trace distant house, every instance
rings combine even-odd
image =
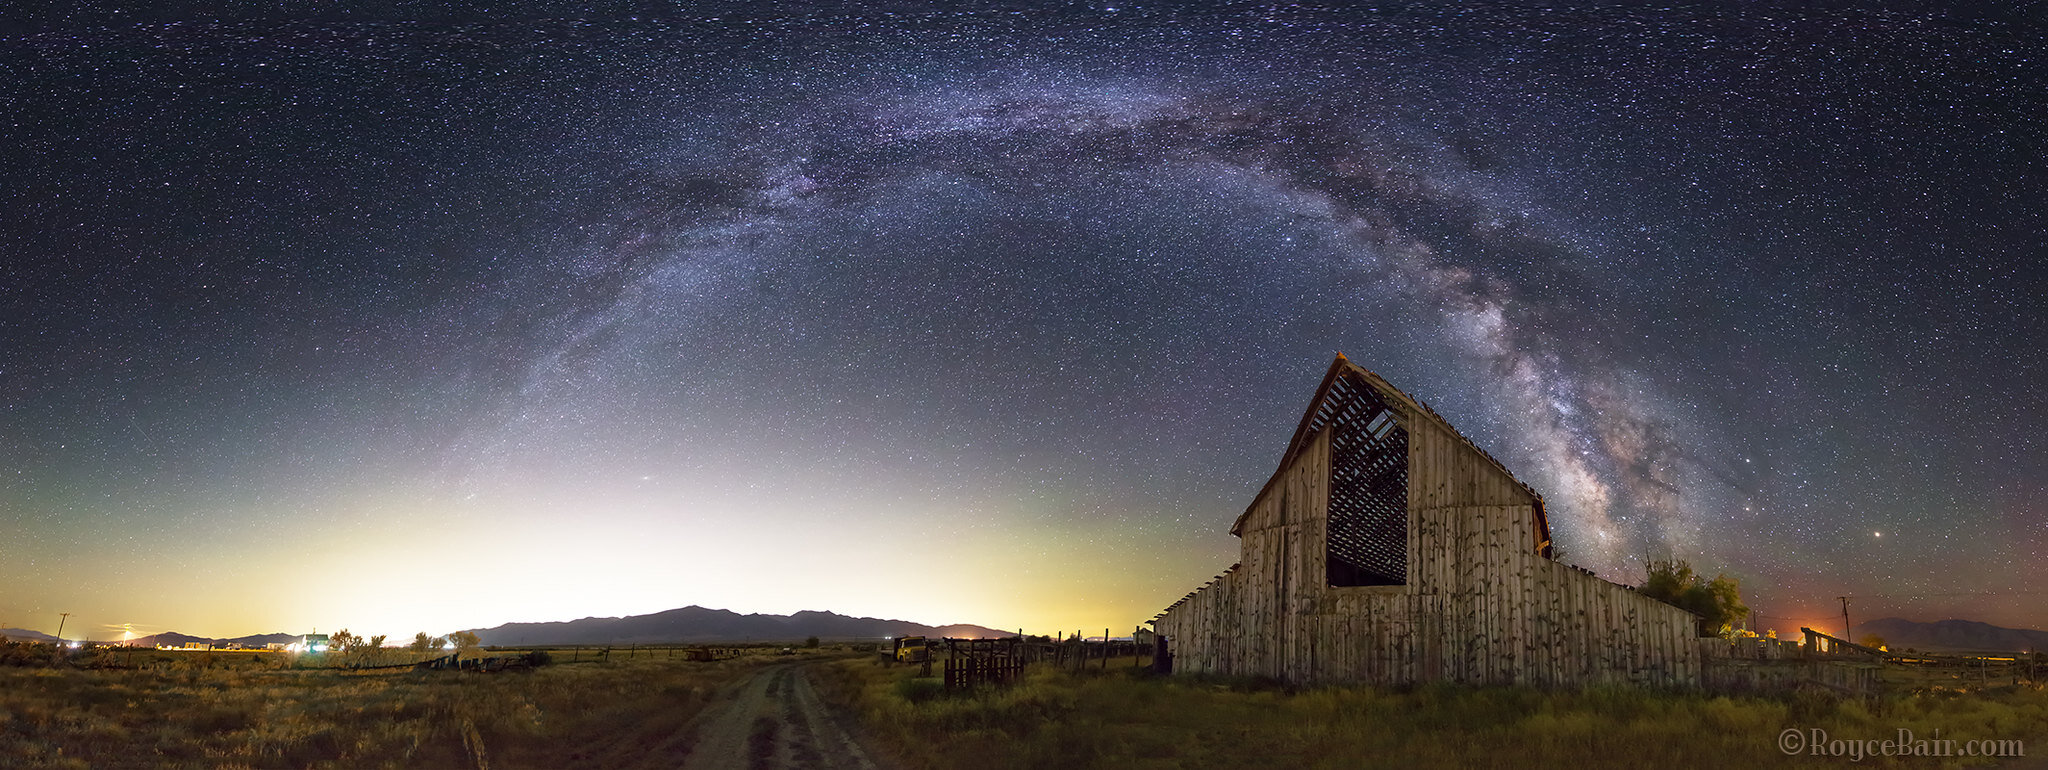
[[[1241,558],[1218,578],[1174,603],[1151,622],[1165,641],[1175,671],[1271,677],[1291,682],[1400,684],[1433,681],[1571,686],[1610,682],[1692,686],[1699,680],[1701,654],[1692,614],[1553,559],[1544,499],[1425,405],[1339,354],[1317,389],[1275,471],[1230,530],[1241,540]]]

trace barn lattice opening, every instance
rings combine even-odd
[[[1407,433],[1373,388],[1341,376],[1331,386],[1330,397],[1323,402],[1327,414],[1317,414],[1318,421],[1331,426],[1331,475],[1327,532],[1327,575],[1330,586],[1405,585],[1407,574]]]

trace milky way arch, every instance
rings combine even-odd
[[[1108,78],[1045,77],[1041,74],[975,88],[841,82],[832,95],[746,116],[761,132],[710,132],[714,141],[677,142],[688,150],[650,152],[605,173],[604,235],[568,262],[582,282],[549,308],[554,343],[524,373],[512,411],[530,409],[534,398],[589,403],[590,371],[620,368],[604,359],[645,355],[648,336],[676,335],[710,315],[758,315],[736,287],[773,273],[806,272],[810,288],[845,280],[889,247],[871,243],[847,247],[844,263],[818,267],[819,231],[902,226],[941,187],[952,197],[973,196],[988,223],[1033,216],[1122,190],[1120,205],[1176,207],[1173,196],[1216,196],[1263,209],[1254,219],[1287,218],[1299,230],[1321,235],[1307,259],[1270,267],[1274,243],[1249,236],[1222,255],[1271,281],[1311,284],[1330,317],[1344,319],[1349,306],[1394,304],[1390,318],[1452,343],[1444,349],[1388,343],[1416,331],[1332,326],[1320,343],[1391,371],[1431,370],[1417,356],[1455,354],[1454,377],[1412,385],[1423,398],[1440,397],[1430,386],[1469,389],[1478,413],[1456,416],[1549,498],[1567,557],[1605,568],[1646,553],[1686,553],[1698,546],[1687,487],[1704,486],[1683,461],[1679,424],[1653,382],[1614,354],[1614,341],[1631,321],[1624,311],[1588,307],[1583,299],[1594,257],[1481,148],[1405,118],[1396,104],[1338,94],[1313,98]],[[1045,296],[1002,309],[989,296],[952,298],[994,312],[1058,317],[1096,299],[1057,295],[1072,278],[1005,266],[984,277],[997,285],[1035,283]],[[1257,291],[1210,264],[1188,279],[1218,293]],[[756,358],[834,358],[785,339],[750,352]],[[749,358],[712,355],[704,368],[747,368]],[[900,301],[908,314],[926,313],[926,297]],[[1071,237],[996,232],[983,237],[1032,239]],[[1212,317],[1188,319],[1195,327],[1240,322]],[[1130,256],[1097,244],[1099,262]],[[1055,225],[1116,230],[1118,222]],[[915,220],[909,229],[945,227],[945,223]],[[1572,292],[1542,291],[1559,282],[1572,282]],[[917,254],[910,259],[946,262],[947,255]],[[1092,356],[1133,355],[1108,348]]]

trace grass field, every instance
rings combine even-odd
[[[711,662],[613,655],[607,662],[563,663],[525,672],[486,674],[458,672],[359,672],[286,668],[283,658],[247,654],[167,653],[154,666],[131,669],[0,666],[0,767],[407,768],[674,767],[690,746],[686,725],[723,687],[777,657],[754,656]]]
[[[826,696],[856,714],[881,750],[911,768],[1452,767],[1684,768],[1699,767],[1945,767],[1971,764],[1966,758],[1787,756],[1777,748],[1780,731],[1821,729],[1836,739],[1883,740],[1910,729],[1917,738],[2019,739],[2037,761],[2048,748],[2048,693],[2037,687],[1993,687],[1965,692],[1935,687],[1867,702],[1816,695],[1733,698],[1624,689],[1558,693],[1513,688],[1319,689],[1296,692],[1239,681],[1151,677],[1125,664],[1076,672],[1035,665],[1016,686],[953,696],[909,667],[881,665],[876,656],[811,652],[795,659],[822,661],[813,674]],[[683,661],[664,650],[614,651],[601,659],[593,650],[552,650],[553,666],[496,674],[297,668],[278,655],[134,652],[130,659],[52,662],[45,651],[0,666],[0,767],[439,768],[676,767],[692,748],[691,720],[734,684],[762,665],[791,661],[770,651],[714,662]],[[79,667],[131,662],[132,669]]]
[[[1778,746],[1781,730],[1821,728],[1833,739],[1884,740],[1907,728],[1916,738],[2023,739],[2031,757],[2048,751],[2048,694],[2039,687],[2003,687],[1976,692],[1932,691],[1865,702],[1818,695],[1737,698],[1626,689],[1555,692],[1516,688],[1425,687],[1403,692],[1363,689],[1316,689],[1296,693],[1240,682],[1147,676],[1131,668],[1076,672],[1034,666],[1020,685],[963,696],[946,696],[935,680],[912,678],[913,670],[857,659],[821,671],[833,698],[857,712],[879,742],[913,768],[1447,767],[1683,768],[1702,767],[1953,767],[1987,762],[1960,758],[1888,757],[1787,756]]]

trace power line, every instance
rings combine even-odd
[[[1905,594],[1900,593],[1888,594],[1844,594],[1849,599],[1884,599],[1891,600],[1985,596],[2041,595],[2048,594],[2048,590],[2028,590],[1957,592]],[[1831,609],[1823,611],[1817,610],[1813,612],[1833,612],[1838,610]],[[1767,604],[1772,602],[1758,599]],[[1837,597],[1838,601],[1843,597]]]
[[[1974,596],[2036,595],[2048,594],[2048,590],[2013,590],[2005,591],[1954,592],[1946,593],[1904,594],[1849,594],[1849,598],[1882,598],[1887,599]]]

